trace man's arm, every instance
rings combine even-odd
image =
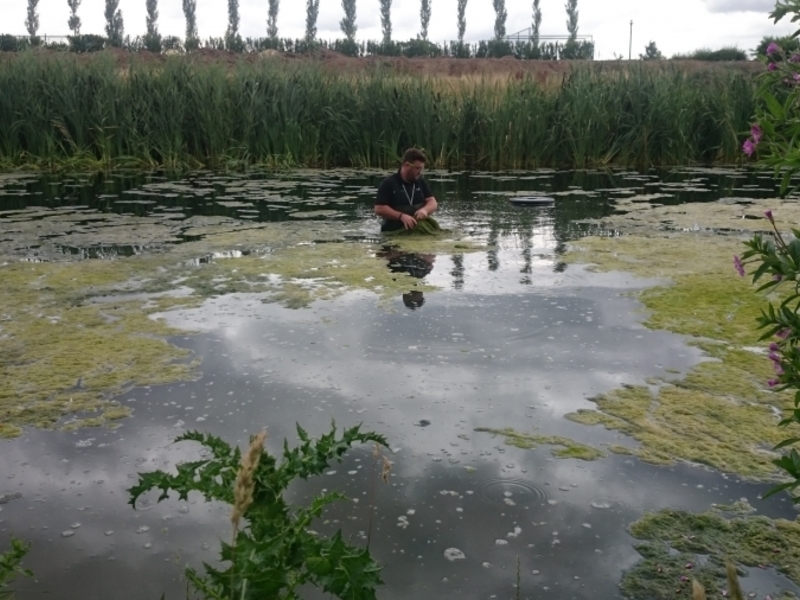
[[[418,219],[425,219],[438,209],[438,204],[426,181],[423,179],[420,184],[424,197],[425,205],[416,211],[414,216]]]
[[[414,216],[418,219],[422,219],[426,218],[438,209],[438,204],[434,196],[429,197],[425,198],[425,203],[423,207],[416,211]]]

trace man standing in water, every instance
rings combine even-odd
[[[378,189],[374,208],[375,214],[384,218],[380,231],[394,231],[404,228],[408,230],[416,227],[418,221],[426,219],[437,210],[438,205],[427,183],[421,176],[426,160],[425,154],[420,150],[411,148],[404,153],[401,165],[397,172],[383,180]]]

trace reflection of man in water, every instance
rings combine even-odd
[[[387,263],[392,273],[403,272],[408,273],[414,277],[421,279],[432,271],[435,260],[435,255],[411,253],[403,252],[391,247],[387,247],[377,256],[387,259]],[[422,291],[416,290],[412,290],[402,295],[403,303],[409,308],[413,309],[421,307],[425,302]]]
[[[424,153],[419,150],[413,148],[405,151],[399,170],[382,181],[378,189],[374,208],[375,214],[384,218],[381,231],[393,231],[403,229],[412,229],[416,227],[417,221],[425,219],[438,209],[438,205],[427,183],[421,176],[426,160]]]

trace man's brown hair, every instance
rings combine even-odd
[[[427,161],[426,155],[420,150],[415,148],[411,148],[406,150],[403,156],[402,160],[402,164],[409,163],[413,163],[419,161],[426,163]]]

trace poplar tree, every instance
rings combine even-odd
[[[383,37],[383,44],[387,46],[391,43],[392,26],[391,21],[391,8],[392,0],[380,0],[381,25]]]
[[[80,35],[81,21],[77,14],[77,11],[80,5],[81,0],[67,0],[69,8],[71,13],[68,22],[68,26],[73,33],[74,37]]]
[[[269,0],[268,25],[267,32],[268,36],[273,42],[277,41],[278,34],[277,21],[279,6],[279,0]]]
[[[575,42],[578,34],[578,19],[577,0],[567,0],[567,4],[565,6],[567,13],[567,21],[566,23],[569,34],[569,41]]]
[[[457,12],[458,18],[458,36],[459,46],[463,46],[465,33],[466,25],[465,13],[467,4],[467,0],[458,0]]]
[[[183,10],[186,21],[186,34],[184,46],[185,46],[186,50],[193,50],[199,46],[198,34],[196,20],[196,0],[183,0]]]
[[[502,40],[506,35],[506,26],[507,12],[505,6],[505,0],[493,0],[493,4],[496,15],[495,26],[494,24],[495,39]]]
[[[315,41],[317,33],[317,22],[319,11],[319,0],[307,0],[306,34],[306,40],[309,45]]]
[[[123,42],[124,32],[123,18],[121,10],[118,8],[119,0],[105,0],[105,13],[106,24],[105,31],[110,45],[117,47],[121,47]]]
[[[428,28],[431,15],[431,0],[421,0],[420,18],[421,20],[421,28],[420,39],[427,41],[428,39]]]
[[[340,28],[348,41],[354,43],[357,29],[356,22],[356,0],[342,0],[342,4],[345,14],[344,18],[340,22]]]
[[[158,11],[157,4],[158,0],[146,0],[146,9],[147,13],[146,20],[146,33],[144,37],[144,44],[147,49],[154,52],[160,52],[161,48],[161,37],[158,31],[157,21],[158,17]]]
[[[238,46],[239,34],[239,4],[238,0],[228,0],[228,26],[226,32],[226,45],[228,49],[233,49]]]
[[[31,41],[35,43],[38,41],[37,34],[39,26],[39,17],[37,11],[37,7],[39,0],[28,0],[27,9],[27,17],[25,22],[26,28],[31,38]]]
[[[530,41],[534,49],[539,48],[539,42],[541,18],[540,0],[533,0],[533,17]]]

